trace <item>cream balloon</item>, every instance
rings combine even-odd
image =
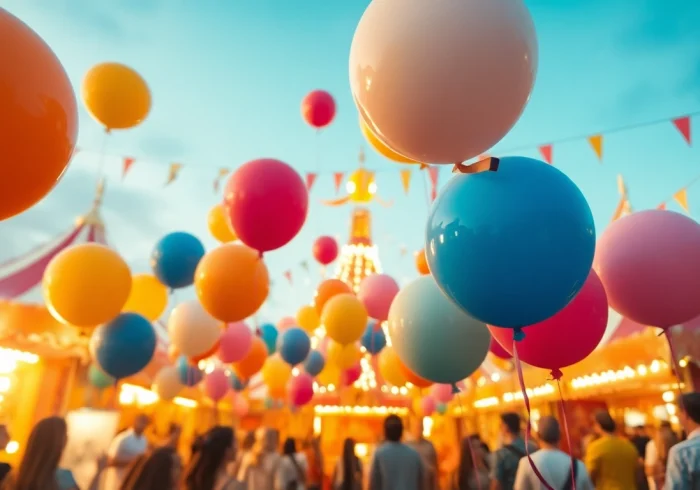
[[[210,351],[221,336],[221,323],[205,311],[198,301],[187,301],[179,305],[171,312],[168,322],[168,331],[171,342],[180,353],[188,357],[197,357]]]
[[[161,400],[169,401],[178,396],[184,387],[181,383],[178,371],[174,366],[165,366],[156,375],[152,385],[152,391],[156,393]]]
[[[397,153],[415,161],[448,164],[462,162],[481,154],[501,140],[517,121],[529,99],[534,84],[538,61],[538,49],[534,25],[523,0],[372,0],[366,9],[356,29],[350,52],[349,69],[351,90],[362,119],[383,144]]]

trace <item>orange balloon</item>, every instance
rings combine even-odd
[[[250,350],[244,359],[237,363],[233,363],[234,370],[241,381],[246,381],[261,370],[268,356],[268,352],[264,341],[259,337],[255,336]]]
[[[416,267],[418,271],[421,275],[426,275],[430,274],[430,270],[428,264],[425,252],[425,249],[421,249],[421,250],[415,253],[415,259]]]
[[[189,362],[193,365],[197,365],[201,361],[206,359],[216,354],[220,346],[220,342],[216,341],[210,350],[203,353],[197,356],[191,357],[189,358]]]
[[[58,181],[67,167],[75,146],[78,129],[78,119],[76,99],[72,86],[59,60],[47,44],[30,27],[0,7],[0,68],[0,221],[21,213],[31,207],[48,194]]]
[[[318,314],[321,315],[323,311],[323,307],[330,298],[340,294],[354,294],[351,288],[344,282],[338,279],[327,279],[320,283],[314,295],[314,305]]]
[[[212,250],[203,257],[197,266],[194,283],[196,293],[203,308],[215,318],[224,322],[234,322],[241,321],[255,313],[267,298],[269,291],[269,278],[267,268],[257,251],[237,243],[229,243]]]
[[[434,383],[419,376],[414,373],[401,362],[400,364],[400,368],[406,380],[417,388],[422,389],[430,387]]]

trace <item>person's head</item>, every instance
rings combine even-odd
[[[344,441],[343,446],[343,455],[344,457],[349,456],[354,457],[355,455],[355,450],[356,442],[354,439],[350,438],[346,438]]]
[[[297,452],[296,449],[296,443],[295,439],[290,437],[285,440],[283,447],[283,454],[286,455],[293,455]]]
[[[168,446],[158,448],[149,454],[141,456],[131,464],[119,490],[175,490],[179,482],[181,470],[181,462],[179,457],[173,448]]]
[[[390,442],[400,442],[403,434],[403,423],[400,417],[394,414],[387,416],[384,422],[384,431],[385,439]]]
[[[200,448],[193,456],[187,469],[185,477],[185,489],[190,490],[212,490],[219,474],[226,464],[235,458],[236,444],[235,434],[231,427],[218,426],[213,428],[203,437]]]
[[[244,451],[248,451],[252,449],[255,443],[256,438],[255,435],[255,431],[250,431],[248,432],[247,432],[241,443],[241,450]]]
[[[700,427],[700,392],[693,392],[681,395],[678,405],[679,405],[679,420],[686,433],[690,433]]]
[[[548,416],[542,416],[538,423],[538,437],[540,441],[544,446],[555,447],[559,445],[561,438],[560,426],[558,422],[554,417]]]
[[[500,415],[501,423],[501,431],[502,435],[506,438],[511,438],[519,436],[521,431],[520,424],[521,426],[521,421],[520,417],[517,413],[511,412],[505,412]]]
[[[60,417],[49,417],[38,422],[32,430],[27,441],[25,452],[18,469],[16,477],[16,488],[21,489],[39,488],[49,490],[56,488],[55,476],[62,454],[67,442],[67,425],[64,419]]]
[[[643,437],[647,435],[646,432],[646,427],[643,425],[638,425],[632,428],[632,435],[636,437]]]
[[[357,458],[355,452],[355,447],[356,443],[354,439],[350,438],[345,438],[343,445],[343,451],[342,455],[343,467],[343,472],[342,479],[343,477],[344,488],[352,488],[352,484],[355,480],[357,465]]]
[[[606,435],[611,435],[615,433],[616,429],[616,424],[610,414],[605,410],[597,410],[593,415],[594,426],[594,430],[598,436]]]
[[[145,430],[149,424],[149,417],[144,414],[140,414],[136,416],[136,417],[132,426],[133,431],[138,435],[142,435]]]
[[[4,451],[9,443],[11,439],[11,437],[8,428],[6,424],[0,424],[0,451]]]

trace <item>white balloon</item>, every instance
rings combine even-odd
[[[153,382],[151,390],[158,395],[161,400],[169,401],[178,396],[181,391],[184,387],[180,382],[179,374],[177,370],[174,366],[166,366],[158,372]]]
[[[180,353],[188,357],[197,357],[211,350],[220,337],[222,324],[203,309],[198,301],[194,300],[179,304],[171,313],[168,322],[168,331],[171,342]]]

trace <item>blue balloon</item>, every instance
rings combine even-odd
[[[163,237],[156,245],[151,255],[151,266],[154,273],[161,283],[173,289],[186,287],[193,284],[195,271],[200,260],[205,254],[205,249],[201,241],[194,236],[184,232],[173,232]]]
[[[116,381],[115,379],[102,371],[98,365],[90,364],[88,371],[88,380],[90,384],[96,388],[100,389],[104,389],[115,385]]]
[[[283,360],[292,366],[294,366],[304,361],[309,354],[311,346],[310,339],[307,333],[302,329],[298,327],[293,327],[284,331],[278,342],[278,350]]]
[[[203,371],[190,363],[188,358],[184,356],[180,356],[177,361],[176,367],[181,384],[189,387],[193,387],[200,383],[204,377]]]
[[[236,392],[240,392],[242,391],[247,387],[248,383],[246,382],[241,381],[233,372],[229,377],[230,384],[232,389]]]
[[[325,366],[325,359],[323,355],[319,352],[315,350],[312,350],[304,362],[304,368],[307,373],[312,376],[316,376],[321,373]]]
[[[157,340],[155,331],[149,320],[136,313],[122,313],[111,321],[96,328],[93,333],[90,342],[90,348],[93,358],[104,373],[119,380],[136,374],[146,367],[155,353]]]
[[[441,289],[458,305],[474,317],[488,324],[516,329],[516,338],[522,337],[522,328],[549,318],[567,305],[580,290],[589,274],[594,256],[596,237],[593,217],[587,201],[577,186],[564,174],[556,168],[538,160],[522,157],[503,157],[497,170],[471,174],[456,174],[447,184],[433,205],[426,229],[426,253],[431,272]]]
[[[370,321],[361,339],[361,344],[370,354],[374,355],[379,354],[386,345],[386,338],[382,328],[374,321]]]
[[[261,339],[263,340],[266,346],[268,351],[268,355],[273,355],[276,351],[277,344],[278,338],[278,330],[274,325],[270,324],[263,324],[259,329]]]

